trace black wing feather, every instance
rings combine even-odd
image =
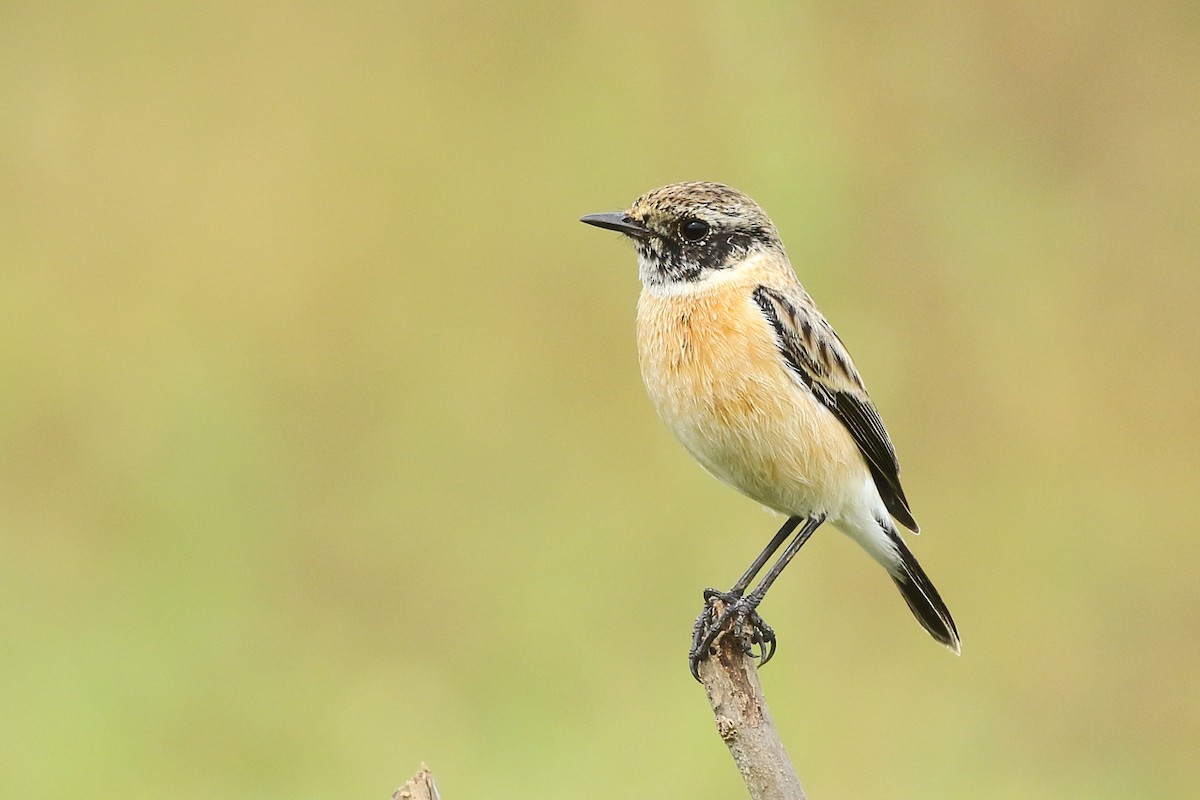
[[[849,431],[864,456],[885,506],[895,519],[915,533],[919,530],[899,480],[899,463],[893,446],[880,417],[836,334],[822,318],[801,320],[796,308],[782,292],[760,285],[753,292],[754,299],[774,331],[779,350],[789,367]],[[838,382],[847,385],[849,389],[838,389]],[[807,334],[807,342],[801,336]]]

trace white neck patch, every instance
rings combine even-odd
[[[710,291],[725,284],[744,279],[746,271],[753,268],[758,262],[766,257],[766,253],[760,251],[751,253],[734,268],[706,270],[698,280],[685,281],[648,281],[647,276],[652,273],[640,254],[638,258],[640,275],[644,291],[650,295],[669,297],[683,296]]]

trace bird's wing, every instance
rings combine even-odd
[[[865,458],[885,506],[894,518],[914,532],[918,530],[899,480],[899,465],[895,451],[885,428],[845,347],[832,328],[813,306],[801,309],[784,292],[760,284],[753,292],[753,298],[773,330],[778,348],[786,364],[848,430]]]

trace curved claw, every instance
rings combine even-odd
[[[702,682],[698,673],[698,666],[700,661],[699,654],[692,652],[694,653],[689,653],[689,670],[694,679],[698,682]]]
[[[764,666],[774,655],[777,645],[777,639],[772,628],[767,624],[756,611],[749,616],[749,623],[753,629],[752,638],[759,646],[759,667]]]
[[[692,675],[697,682],[701,680],[698,673],[698,666],[700,661],[707,657],[710,643],[707,639],[712,625],[709,621],[713,609],[709,592],[714,590],[705,590],[705,608],[696,619],[693,628],[692,644],[689,653],[689,669]]]
[[[726,606],[723,612],[714,619],[710,621],[714,608],[707,604],[705,609],[698,617],[693,628],[693,639],[692,646],[689,652],[689,665],[691,673],[696,680],[700,681],[698,670],[699,662],[711,655],[711,648],[718,634],[726,627],[730,614],[730,606]]]
[[[711,655],[711,647],[720,628],[707,630],[701,628],[698,632],[689,653],[689,669],[693,677],[698,682],[702,682],[699,673],[699,663]]]
[[[698,667],[702,654],[706,654],[705,649],[702,649],[700,645],[704,637],[704,620],[708,613],[707,608],[697,619],[693,629],[693,638],[692,645],[689,651],[689,668],[693,677],[699,682],[700,678],[698,672]]]
[[[761,658],[759,664],[760,668],[766,665],[774,655],[776,651],[777,643],[776,639],[772,637],[764,644],[769,645],[769,650]]]
[[[776,652],[777,643],[774,631],[757,612],[754,600],[709,588],[704,591],[705,609],[697,618],[693,627],[692,647],[689,651],[689,669],[695,680],[700,681],[698,670],[699,662],[711,655],[711,647],[720,633],[729,628],[738,638],[742,651],[758,661],[760,667],[769,662]],[[715,613],[717,598],[726,604],[719,615]],[[759,646],[757,656],[754,651],[755,645]]]

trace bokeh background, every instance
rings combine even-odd
[[[818,798],[1200,797],[1200,546],[1196,522],[1200,313],[1200,16],[1194,3],[616,3],[2,3],[0,13],[0,789],[3,797],[382,798],[427,760],[447,798],[741,797],[744,791],[684,660],[702,586],[730,584],[774,529],[777,520],[700,472],[654,417],[639,384],[632,335],[637,280],[632,252],[617,236],[578,224],[580,214],[622,208],[645,189],[681,179],[718,179],[748,191],[775,217],[799,272],[856,356],[901,453],[907,490],[925,533],[913,546],[955,612],[965,643],[957,660],[924,635],[887,579],[847,539],[825,530],[777,585],[763,610],[783,643],[763,682],[808,792]]]

